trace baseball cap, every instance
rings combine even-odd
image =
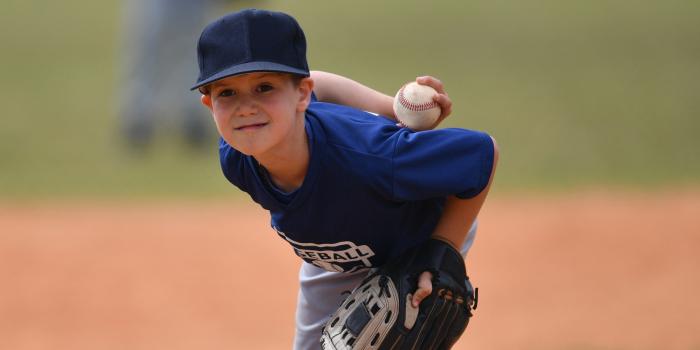
[[[291,73],[305,76],[309,76],[309,70],[306,58],[306,41],[302,29],[294,18],[284,13],[255,9],[247,9],[228,14],[209,24],[202,32],[198,42],[197,49],[199,68],[199,77],[192,90],[226,77],[246,73],[264,71]]]

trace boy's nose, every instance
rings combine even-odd
[[[258,109],[256,103],[253,101],[243,101],[238,107],[236,111],[236,115],[239,116],[243,117],[252,116],[256,114],[257,114]]]

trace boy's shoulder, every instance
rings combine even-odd
[[[374,113],[357,109],[353,107],[324,102],[312,101],[307,109],[307,113],[309,113],[325,122],[335,126],[354,124],[365,125],[369,124],[374,125],[394,126],[394,131],[398,128],[390,118]]]
[[[309,105],[306,115],[312,131],[315,135],[320,133],[326,144],[373,154],[385,154],[393,149],[392,145],[396,134],[402,132],[395,122],[387,117],[346,106],[329,103],[314,102]]]
[[[486,133],[474,130],[458,128],[449,128],[415,132],[409,129],[397,125],[395,121],[388,117],[342,105],[320,102],[312,102],[307,109],[307,120],[311,125],[311,132],[315,134],[320,133],[326,143],[342,147],[361,150],[374,154],[384,154],[388,151],[408,150],[418,148],[422,152],[440,151],[444,146],[468,147],[475,142],[491,143],[490,138]]]

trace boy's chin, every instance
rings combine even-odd
[[[229,143],[234,149],[243,154],[247,156],[250,156],[255,157],[263,152],[262,151],[259,147],[254,147],[243,145],[238,145],[234,143]]]

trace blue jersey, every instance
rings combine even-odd
[[[486,133],[462,129],[445,129],[417,132],[395,126],[395,122],[383,117],[351,108],[328,103],[312,102],[306,111],[305,126],[309,142],[310,156],[308,171],[301,187],[291,193],[284,193],[275,187],[253,157],[245,155],[235,150],[222,139],[220,143],[220,156],[223,173],[229,181],[250,195],[252,199],[270,212],[272,228],[292,246],[296,254],[306,261],[329,271],[350,271],[377,266],[407,249],[424,241],[431,235],[440,217],[447,196],[455,195],[461,198],[470,198],[480,193],[487,184],[493,165],[493,142]]]

